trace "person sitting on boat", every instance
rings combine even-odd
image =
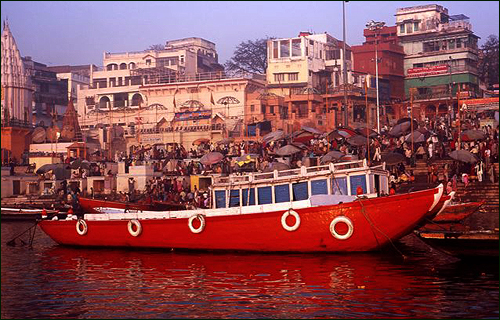
[[[391,187],[389,191],[389,195],[395,195],[396,193],[396,187],[395,183],[391,183]]]

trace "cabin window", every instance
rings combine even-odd
[[[266,204],[271,204],[272,202],[272,190],[270,186],[266,187],[262,187],[258,188],[258,203],[259,205]]]
[[[343,178],[333,178],[332,181],[332,193],[335,195],[348,195],[347,188],[347,178],[345,177],[341,177]]]
[[[307,182],[301,182],[299,183],[295,183],[292,185],[293,195],[293,201],[305,200],[308,199],[308,189]]]
[[[361,186],[363,191],[363,194],[367,193],[366,175],[360,175],[358,176],[351,176],[350,179],[351,191],[351,195],[357,195],[357,193],[356,191],[358,186]]]
[[[248,196],[248,189],[242,189],[242,200],[243,206],[251,205],[255,205],[255,189],[251,188],[253,189],[250,189],[250,196]]]
[[[215,191],[215,198],[216,208],[225,208],[226,206],[226,201],[225,190],[218,190],[220,191]]]
[[[328,194],[327,180],[325,179],[321,179],[323,180],[317,180],[311,181],[311,193],[312,195],[323,194]]]
[[[229,207],[239,207],[240,205],[240,190],[231,190],[230,192]]]
[[[283,185],[279,185],[275,186],[275,202],[278,203],[282,202],[286,202],[290,201],[290,195],[289,188],[289,184],[285,184]]]

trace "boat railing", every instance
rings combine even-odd
[[[335,172],[336,173],[346,171],[357,170],[363,168],[368,168],[365,160],[356,160],[354,161],[324,165],[308,167],[304,166],[300,168],[290,169],[286,170],[261,173],[252,173],[245,175],[233,175],[221,177],[214,177],[214,184],[233,184],[249,182],[262,182],[285,177],[292,178],[306,177],[315,176],[319,174],[324,174],[324,175]],[[384,168],[380,165],[373,168]]]

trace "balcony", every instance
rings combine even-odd
[[[11,119],[3,119],[1,120],[1,124],[2,128],[14,127],[21,128],[34,129],[34,125],[31,123],[27,121],[26,121],[13,118]]]

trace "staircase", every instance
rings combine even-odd
[[[457,186],[457,192],[455,198],[461,202],[479,202],[484,200],[485,202],[478,212],[475,213],[465,220],[462,223],[475,229],[479,228],[488,229],[499,228],[499,185],[498,181],[494,183],[484,181],[480,183],[481,182],[474,181],[465,188],[463,184],[459,183]]]

